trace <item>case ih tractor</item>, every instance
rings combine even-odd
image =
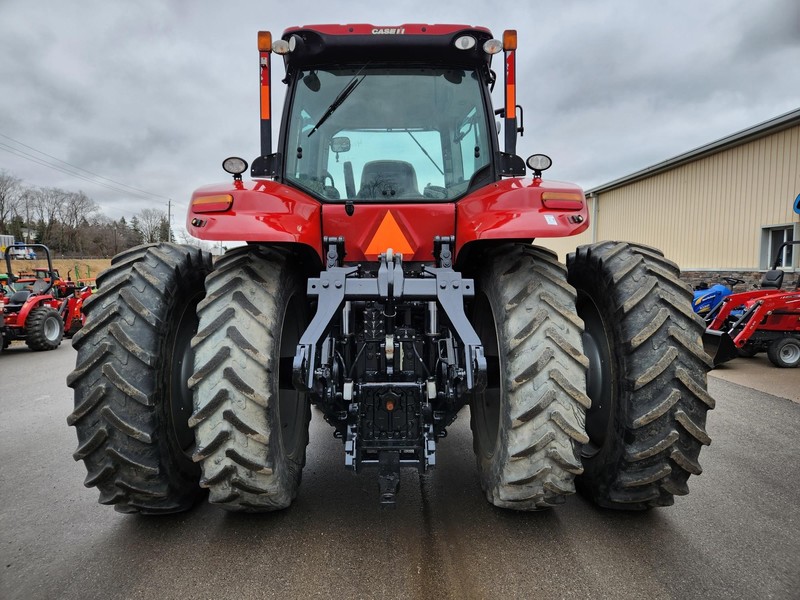
[[[380,503],[393,505],[403,467],[427,471],[437,463],[437,449],[456,417],[469,414],[482,489],[494,506],[533,511],[559,505],[577,487],[602,507],[641,509],[672,504],[674,495],[686,494],[689,475],[701,473],[698,452],[710,440],[705,431],[706,412],[715,403],[706,390],[707,357],[701,346],[703,323],[690,309],[691,292],[678,278],[678,268],[652,248],[614,241],[579,247],[562,266],[554,253],[531,243],[538,238],[576,235],[588,227],[588,211],[580,187],[541,179],[551,160],[540,154],[528,158],[529,176],[514,147],[522,129],[515,97],[516,32],[508,30],[499,41],[485,28],[456,25],[326,25],[288,29],[278,41],[260,31],[261,149],[245,182],[246,161],[235,157],[223,162],[233,181],[199,189],[193,195],[186,225],[193,236],[210,241],[247,240],[215,262],[198,249],[167,244],[143,246],[121,253],[98,279],[99,291],[86,302],[86,326],[74,337],[78,364],[67,382],[75,390],[75,408],[69,419],[80,440],[74,456],[88,467],[86,485],[98,487],[101,501],[123,512],[160,513],[187,509],[207,487],[210,502],[232,511],[266,511],[287,507],[297,494],[305,459],[312,404],[343,443],[342,463],[351,471],[377,470]],[[272,144],[271,65],[273,53],[283,58],[287,91],[276,150]],[[493,56],[503,52],[505,103],[497,111],[491,106]],[[495,114],[504,121],[504,144],[498,141]]]
[[[64,332],[64,324],[59,310],[62,306],[62,301],[56,298],[52,292],[57,276],[53,268],[49,250],[46,246],[39,244],[17,244],[14,248],[41,249],[47,257],[49,277],[33,277],[29,279],[21,279],[13,275],[11,264],[11,247],[6,248],[4,255],[9,286],[23,287],[2,298],[2,305],[4,317],[2,343],[5,349],[13,340],[22,339],[31,350],[41,351],[55,349],[60,345]]]

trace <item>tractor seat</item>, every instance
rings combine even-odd
[[[405,161],[387,160],[375,160],[365,164],[362,173],[360,189],[357,198],[368,199],[388,200],[404,198],[421,198],[414,168],[411,164]]]
[[[21,290],[16,292],[9,297],[9,301],[4,308],[6,313],[18,312],[26,302],[31,295],[31,291],[27,290]]]
[[[784,271],[780,270],[767,270],[763,276],[760,284],[761,289],[780,289],[782,285],[784,275]]]

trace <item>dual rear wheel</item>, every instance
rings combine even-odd
[[[77,429],[79,445],[73,457],[87,464],[87,485],[100,489],[100,500],[124,512],[160,513],[186,510],[200,495],[200,486],[208,488],[212,502],[235,511],[264,511],[288,507],[298,491],[308,441],[309,403],[291,384],[291,361],[307,320],[303,283],[287,253],[251,245],[225,254],[212,272],[210,255],[171,243],[138,247],[118,256],[98,280],[99,291],[86,301],[86,324],[73,340],[79,360],[67,383],[75,389],[75,409],[67,421]],[[702,445],[709,443],[704,419],[714,400],[706,392],[705,374],[709,364],[700,344],[703,325],[690,309],[688,289],[679,282],[677,268],[653,248],[610,242],[580,248],[568,258],[568,270],[547,250],[524,245],[505,246],[487,254],[478,274],[472,321],[484,344],[489,373],[487,390],[471,397],[471,423],[481,483],[488,500],[498,506],[520,510],[537,510],[560,504],[576,487],[601,506],[638,510],[672,503],[674,495],[687,493],[687,477],[702,472],[697,459]]]
[[[75,408],[67,422],[77,428],[79,444],[73,457],[85,463],[88,473],[85,485],[99,488],[101,503],[114,505],[118,511],[152,514],[185,511],[201,496],[202,487],[210,488],[210,500],[232,510],[270,510],[287,506],[296,493],[308,438],[309,406],[283,377],[305,323],[301,287],[281,253],[250,248],[233,251],[221,259],[213,273],[209,254],[169,243],[137,247],[114,258],[111,267],[98,278],[98,291],[85,303],[86,324],[72,339],[79,359],[67,382],[75,391]]]
[[[690,292],[679,280],[677,267],[652,248],[624,243],[608,242],[582,247],[569,256],[566,271],[550,251],[526,246],[505,247],[488,255],[480,273],[473,321],[486,346],[487,362],[497,362],[485,393],[472,397],[471,408],[475,450],[483,488],[490,503],[530,511],[558,504],[576,488],[603,507],[637,510],[672,504],[674,495],[688,494],[687,477],[701,472],[698,457],[701,447],[711,442],[705,430],[706,413],[715,403],[706,390],[706,373],[711,364],[701,345],[702,321],[690,310]]]

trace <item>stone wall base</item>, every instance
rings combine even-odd
[[[739,284],[734,287],[734,292],[743,292],[760,286],[761,280],[765,272],[764,270],[754,271],[727,271],[682,271],[680,276],[682,281],[686,283],[694,290],[701,282],[705,282],[709,287],[717,283],[726,284],[722,277],[728,277],[737,278],[745,280],[746,284]],[[782,288],[787,290],[794,289],[798,280],[800,280],[800,272],[785,272]]]

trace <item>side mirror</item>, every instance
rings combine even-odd
[[[310,73],[304,76],[302,80],[309,90],[313,92],[318,92],[321,87],[321,83],[318,76],[315,71],[311,71]],[[299,39],[299,36],[292,36],[292,40]]]
[[[349,137],[333,137],[330,144],[331,146],[331,150],[335,153],[342,153],[350,151],[351,147],[351,142]]]
[[[794,212],[798,214],[800,214],[800,195],[799,193],[796,199],[795,198],[794,207]]]

